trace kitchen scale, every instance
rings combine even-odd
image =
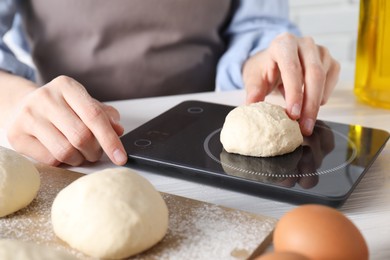
[[[309,137],[304,137],[304,143],[293,152],[282,156],[263,158],[227,153],[220,142],[220,133],[226,116],[234,107],[225,105],[198,101],[184,101],[125,135],[121,138],[129,158],[128,166],[145,168],[157,173],[178,177],[265,197],[297,204],[306,203],[318,203],[337,207],[342,205],[352,192],[386,144],[390,134],[384,130],[317,120],[313,134]]]

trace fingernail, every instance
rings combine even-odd
[[[115,124],[117,125],[121,125],[120,121],[117,119],[113,117],[111,117],[111,121]]]
[[[309,133],[311,133],[313,130],[314,124],[314,120],[312,119],[306,119],[304,122],[304,129]]]
[[[121,149],[116,149],[113,153],[113,155],[115,162],[119,164],[123,164],[126,163],[127,159],[127,155],[120,150]]]
[[[291,113],[293,117],[299,117],[301,112],[301,106],[298,104],[294,104],[292,108]]]
[[[246,87],[246,104],[254,103],[255,102],[263,101],[264,99],[263,92],[262,94],[262,89],[258,86],[251,85],[251,86]]]
[[[247,90],[246,94],[246,98],[245,101],[246,105],[248,105],[253,102],[252,99],[253,101],[253,96],[252,92],[248,92]]]

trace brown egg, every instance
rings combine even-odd
[[[287,251],[296,252],[305,256],[311,259],[353,259],[357,260],[364,259],[368,259],[368,247],[362,235],[355,225],[350,220],[337,210],[326,206],[316,205],[305,205],[296,208],[284,215],[278,222],[274,232],[273,240],[275,251],[280,252]]]
[[[300,254],[293,252],[272,252],[260,256],[254,259],[257,260],[310,260],[310,259]]]

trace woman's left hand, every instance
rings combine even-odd
[[[243,67],[243,79],[247,93],[246,103],[262,101],[265,99],[266,95],[276,88],[281,92],[286,101],[286,110],[291,119],[299,119],[301,131],[305,135],[311,135],[317,116],[320,106],[326,103],[338,80],[340,65],[329,53],[328,49],[315,43],[313,39],[309,37],[298,37],[288,33],[283,33],[273,40],[268,48],[255,54],[248,59]]]

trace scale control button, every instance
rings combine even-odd
[[[152,142],[150,140],[146,139],[139,139],[135,141],[134,144],[136,146],[141,147],[145,147],[151,145]]]
[[[203,112],[204,111],[203,108],[199,107],[191,107],[187,109],[187,112],[194,114],[198,114]]]

